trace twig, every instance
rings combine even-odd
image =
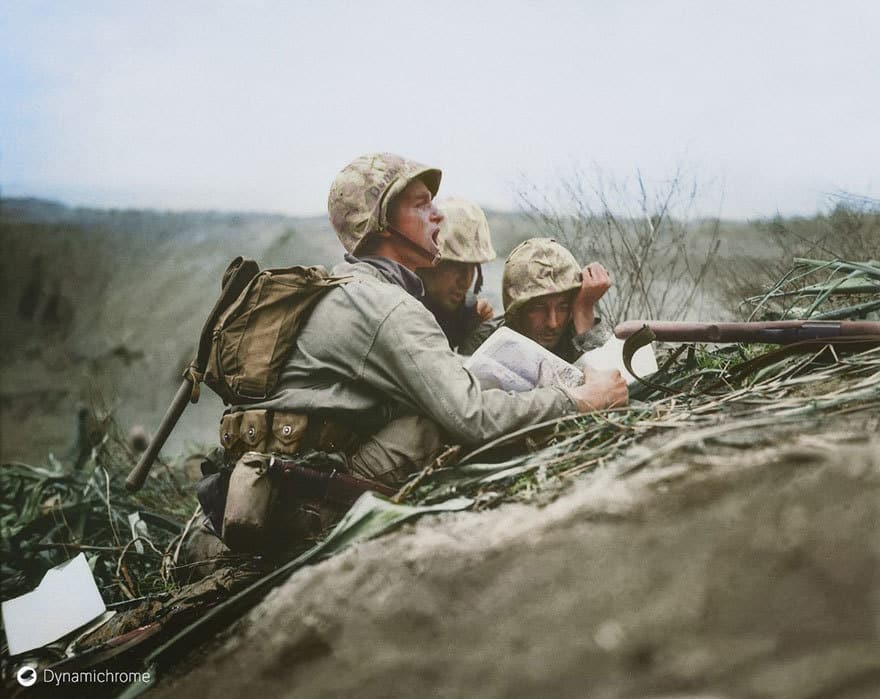
[[[443,468],[453,461],[460,455],[462,448],[460,445],[453,445],[440,454],[435,460],[428,465],[413,479],[404,484],[396,494],[391,498],[392,502],[398,503],[408,496],[430,475],[436,470]]]

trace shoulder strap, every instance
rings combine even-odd
[[[202,379],[211,349],[213,331],[219,317],[239,296],[247,285],[259,272],[259,267],[255,260],[239,256],[230,262],[223,276],[221,284],[221,293],[205,322],[200,337],[197,354],[190,366],[186,370],[185,374],[191,378],[193,385],[191,402],[197,402],[200,394],[200,383]]]

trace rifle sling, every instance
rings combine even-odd
[[[631,362],[636,352],[656,339],[655,335],[652,329],[646,324],[641,328],[626,339],[623,346],[622,351],[624,365],[628,372],[635,378],[637,382],[667,395],[675,395],[680,392],[638,376],[632,367]],[[669,361],[664,365],[664,369],[669,365]]]

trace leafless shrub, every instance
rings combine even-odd
[[[761,294],[788,271],[795,258],[863,261],[880,260],[880,200],[842,191],[830,195],[827,211],[811,218],[798,217],[784,218],[780,216],[750,222],[760,232],[763,246],[761,255],[742,260],[737,265],[728,267],[719,279],[720,293],[726,306],[739,316],[749,311],[742,304],[743,299]],[[823,282],[821,274],[804,282]]]
[[[552,196],[533,185],[522,186],[518,193],[520,206],[536,230],[534,234],[552,237],[569,248],[581,262],[599,261],[609,269],[615,284],[603,299],[603,313],[615,321],[630,318],[650,318],[679,319],[694,313],[703,302],[703,285],[714,266],[719,247],[720,219],[697,219],[696,212],[699,190],[696,180],[678,167],[670,179],[652,183],[638,170],[634,183],[606,177],[597,169],[591,177],[580,170],[562,181],[558,193]]]

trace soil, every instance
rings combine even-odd
[[[184,662],[158,685],[155,697],[242,696],[371,696],[808,697],[864,698],[880,696],[880,442],[877,412],[828,420],[819,430],[762,433],[761,447],[715,445],[695,453],[677,453],[626,478],[617,478],[613,464],[577,480],[548,506],[508,505],[491,511],[433,516],[296,573],[228,631],[197,661]]]

